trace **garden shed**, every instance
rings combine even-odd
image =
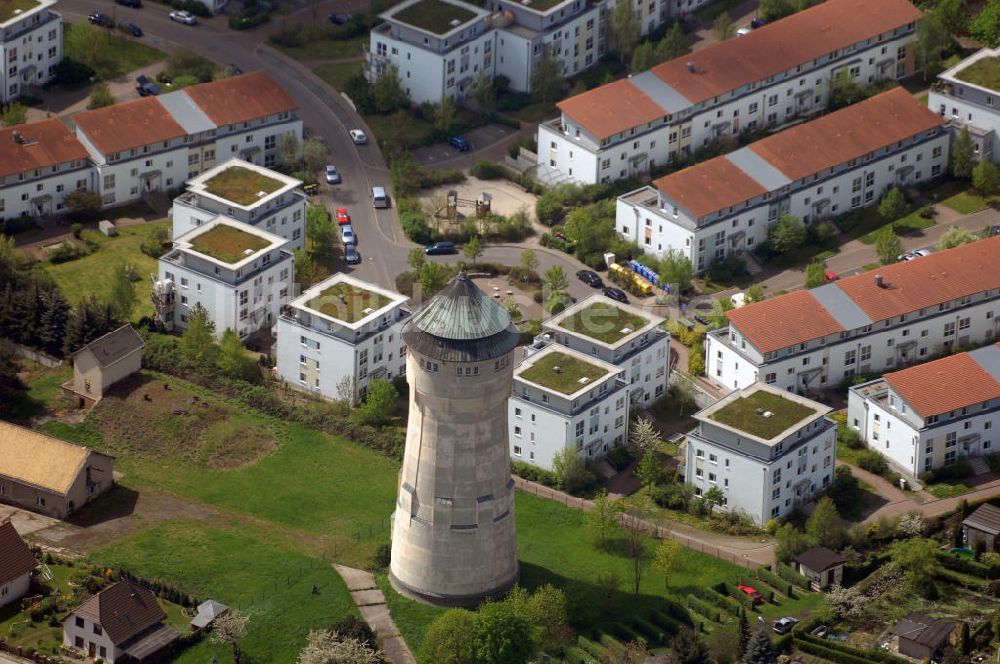
[[[980,506],[962,521],[963,535],[966,546],[973,550],[982,541],[985,550],[993,552],[998,551],[998,535],[1000,535],[1000,507],[987,503]]]
[[[951,644],[950,639],[955,627],[955,622],[931,618],[924,614],[915,612],[908,615],[891,628],[889,633],[898,637],[898,649],[899,653],[919,660],[938,661],[944,654]]]
[[[114,222],[109,220],[101,220],[98,225],[99,231],[106,236],[112,237],[118,235],[117,228]]]
[[[825,547],[814,547],[794,557],[795,570],[808,578],[813,589],[820,590],[842,583],[843,569],[846,559],[838,553]]]

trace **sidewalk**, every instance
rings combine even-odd
[[[361,615],[375,633],[382,652],[391,664],[415,664],[415,660],[404,639],[395,624],[390,613],[383,593],[378,587],[372,574],[366,571],[335,564],[334,568],[343,579],[350,593],[352,599],[357,606]]]

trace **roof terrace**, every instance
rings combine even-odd
[[[954,77],[958,80],[996,91],[1000,91],[1000,57],[995,56],[981,58],[954,72]]]
[[[0,0],[0,25],[27,12],[40,6],[42,3],[37,0]]]

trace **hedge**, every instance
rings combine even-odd
[[[877,569],[889,560],[889,556],[871,555],[864,562],[856,565],[847,564],[844,568],[843,581],[842,585],[847,587],[868,577]]]
[[[799,573],[784,563],[778,563],[778,575],[782,578],[796,586],[808,591],[811,590],[810,582],[807,577]]]
[[[558,484],[558,480],[553,472],[525,462],[519,461],[511,461],[511,472],[516,475],[524,479],[542,484],[549,487],[556,487]]]
[[[945,582],[954,584],[977,592],[991,593],[991,584],[989,580],[982,579],[951,570],[947,569],[939,569],[934,574],[934,578]]]
[[[738,582],[740,585],[744,585],[752,587],[760,593],[766,603],[773,603],[774,599],[774,589],[756,582],[758,580],[751,577],[741,577]],[[745,594],[735,586],[731,589],[738,593]]]
[[[674,635],[678,633],[683,626],[683,625],[671,617],[659,611],[654,610],[650,615],[650,621],[670,635]]]
[[[572,664],[600,664],[599,660],[595,659],[582,649],[574,646],[575,647],[569,647],[566,651],[566,661]]]
[[[667,615],[679,623],[690,626],[692,623],[692,618],[688,610],[681,604],[671,601],[665,601],[663,604],[666,615]]]
[[[694,589],[694,595],[713,604],[735,616],[739,616],[741,607],[736,601],[713,590],[698,587]]]
[[[648,643],[647,639],[634,630],[629,626],[619,622],[614,624],[612,627],[613,632],[620,638],[627,642],[630,641],[636,641],[644,645]]]
[[[988,565],[941,551],[937,552],[938,561],[947,569],[969,575],[991,580],[1000,578],[1000,566],[996,565]]]
[[[600,644],[604,646],[613,650],[622,648],[623,646],[622,642],[607,633],[601,632],[599,639]]]
[[[792,592],[792,585],[790,581],[781,578],[773,573],[765,567],[761,567],[756,570],[757,577],[775,588],[780,592],[789,597],[793,597]]]
[[[796,642],[807,642],[820,647],[884,664],[909,664],[909,660],[880,650],[863,650],[846,645],[842,643],[827,640],[808,634],[795,634]]]
[[[581,649],[585,650],[588,654],[601,661],[606,660],[608,654],[604,647],[582,636],[578,638],[578,645]]]
[[[702,599],[691,594],[687,596],[689,606],[692,610],[709,620],[716,622],[722,622],[721,612],[719,608],[711,605]]]
[[[755,603],[753,599],[730,583],[723,582],[712,586],[714,590],[721,595],[729,597],[740,604],[746,609],[755,610]]]
[[[654,645],[666,645],[672,636],[677,631],[671,631],[663,627],[655,625],[644,619],[638,618],[630,621],[630,626],[644,636]],[[674,625],[679,628],[679,625]]]
[[[874,660],[835,650],[796,638],[795,643],[796,647],[803,652],[837,664],[874,664]]]

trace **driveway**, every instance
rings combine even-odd
[[[0,522],[9,518],[12,522],[19,534],[23,536],[42,530],[61,523],[58,519],[42,515],[15,507],[8,505],[0,505]]]

